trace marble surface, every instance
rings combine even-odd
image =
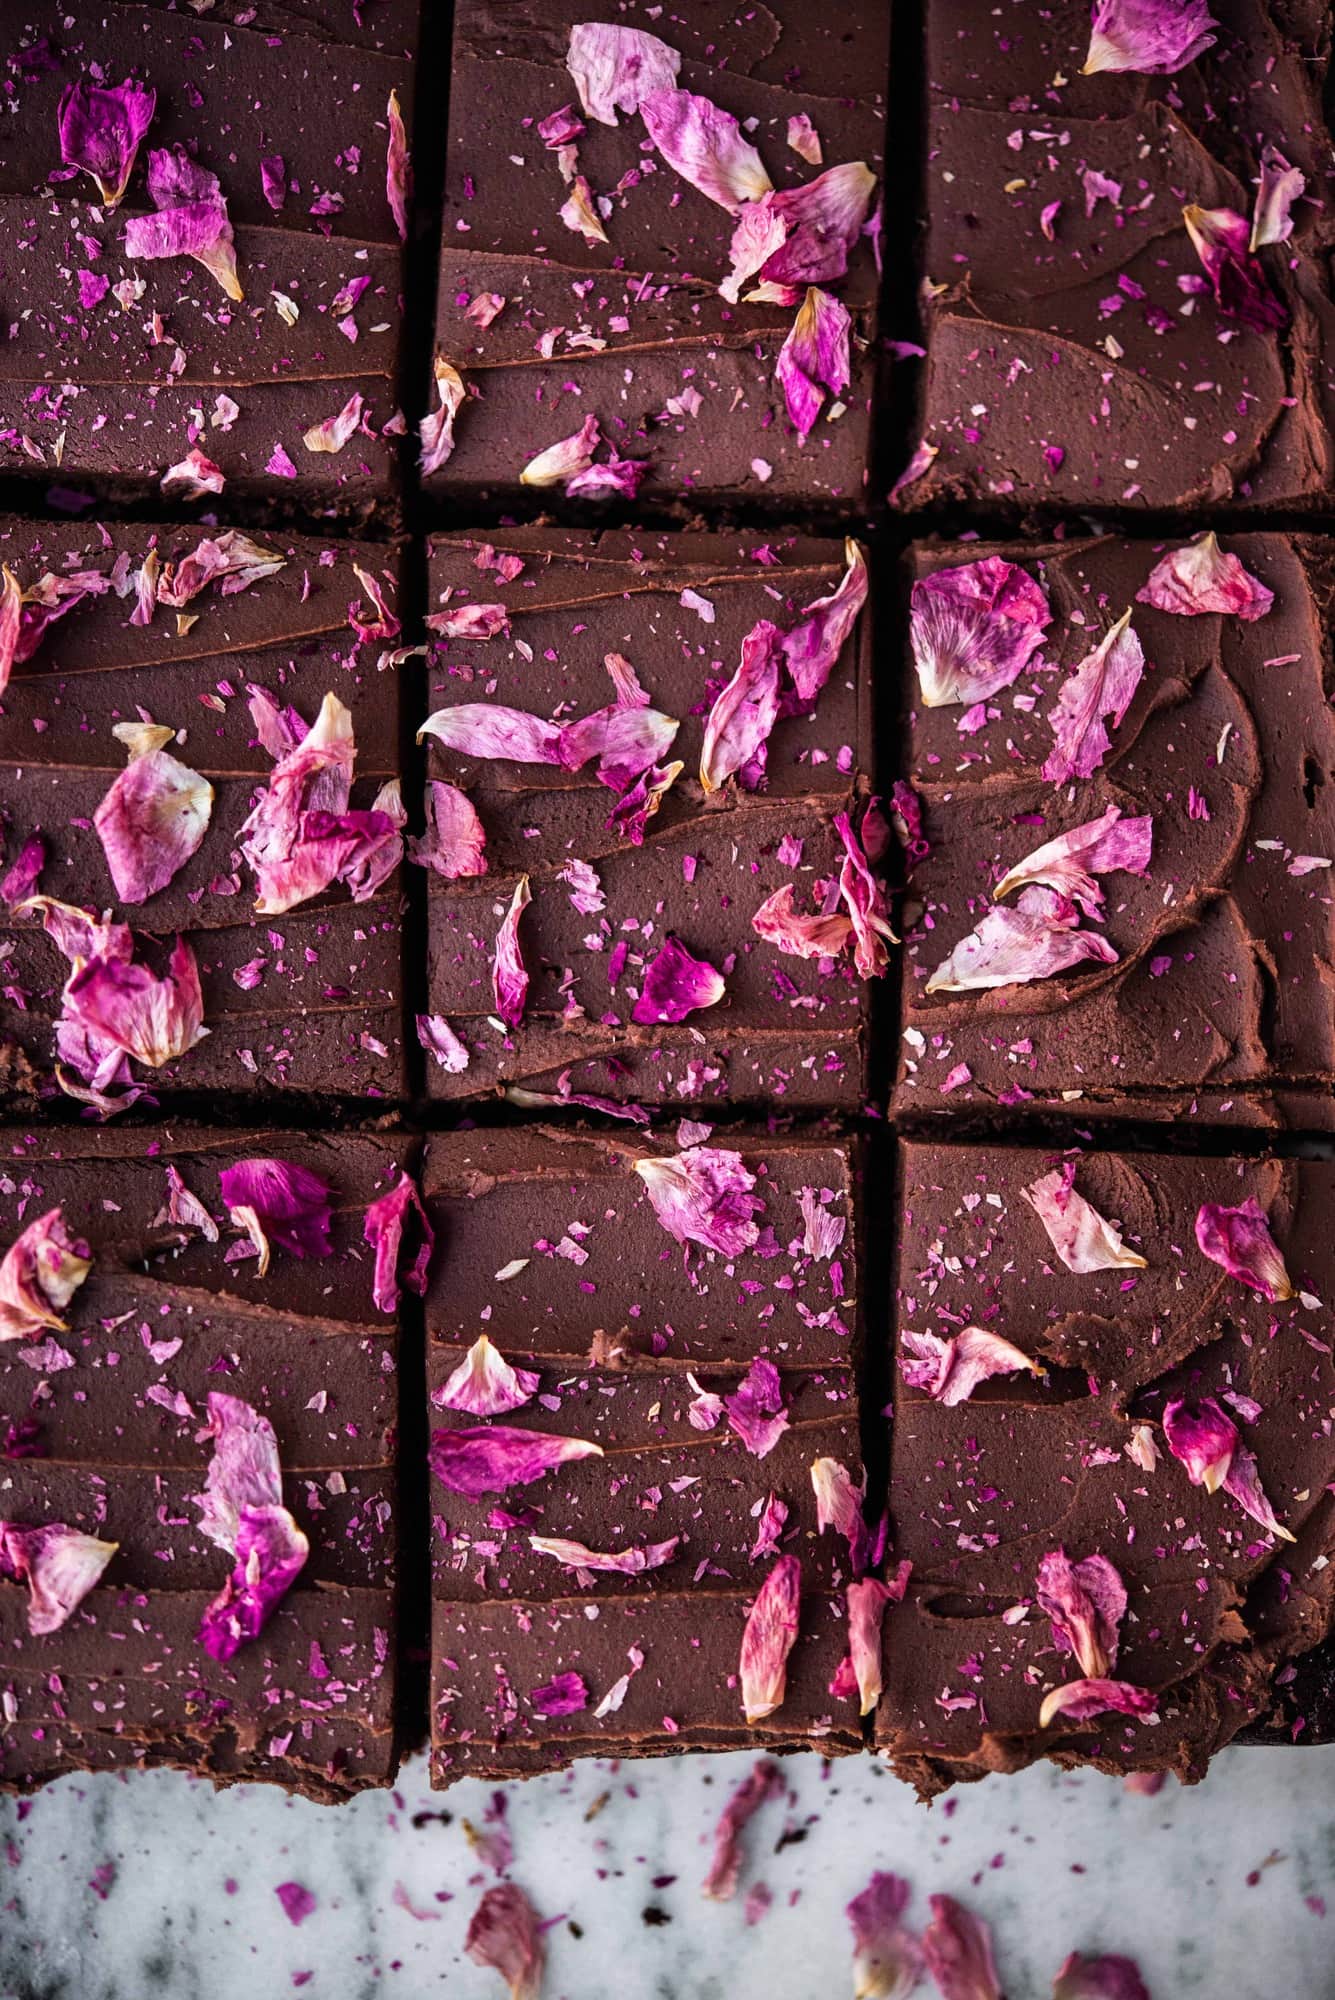
[[[928,1893],[950,1891],[992,1922],[1008,2000],[1047,2000],[1053,1971],[1070,1948],[1136,1954],[1155,2000],[1195,1995],[1245,2000],[1332,2000],[1335,1995],[1335,1748],[1234,1750],[1220,1757],[1204,1785],[1146,1799],[1095,1773],[1067,1775],[1046,1768],[960,1790],[927,1810],[871,1760],[787,1759],[788,1793],[754,1820],[738,1898],[723,1906],[700,1896],[714,1820],[731,1786],[751,1767],[749,1755],[616,1765],[593,1763],[507,1789],[502,1816],[514,1849],[509,1871],[551,1920],[545,2000],[800,2000],[852,1992],[845,1904],[876,1866],[894,1868],[914,1883],[913,1917],[925,1921]],[[495,1873],[468,1835],[494,1836],[496,1791],[474,1780],[432,1795],[420,1759],[406,1766],[396,1790],[326,1809],[254,1786],[219,1794],[171,1772],[62,1781],[28,1802],[0,1798],[0,1998],[13,2000],[271,2000],[296,1991],[317,2000],[448,1994],[455,2000],[505,2000],[500,1979],[462,1956],[467,1917]],[[285,1917],[274,1887],[295,1880],[317,1900],[298,1928]],[[773,1902],[748,1924],[747,1895],[763,1882]]]

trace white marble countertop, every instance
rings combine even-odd
[[[870,1759],[785,1761],[789,1792],[753,1820],[738,1898],[723,1906],[700,1895],[718,1809],[752,1761],[748,1754],[617,1765],[593,1762],[505,1790],[504,1820],[514,1847],[509,1872],[552,1923],[544,2000],[800,2000],[852,1993],[846,1903],[875,1868],[894,1868],[915,1885],[910,1918],[926,1921],[928,1893],[951,1892],[992,1922],[1008,2000],[1047,2000],[1054,1971],[1069,1949],[1125,1951],[1137,1957],[1155,2000],[1331,2000],[1335,1993],[1335,1747],[1228,1751],[1200,1787],[1139,1798],[1094,1772],[1068,1776],[1046,1767],[959,1790],[927,1810]],[[29,1801],[0,1799],[0,2000],[275,2000],[294,1991],[318,2000],[449,1994],[456,2000],[505,2000],[501,1980],[462,1956],[468,1916],[496,1874],[470,1844],[464,1822],[485,1833],[496,1789],[473,1780],[433,1795],[416,1759],[393,1790],[330,1809],[249,1785],[222,1794],[173,1773],[63,1780]],[[274,1893],[283,1881],[300,1882],[316,1903],[295,1928]],[[762,1882],[773,1904],[748,1926],[745,1894]]]

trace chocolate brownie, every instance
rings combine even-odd
[[[893,1329],[897,1379],[891,1452],[891,1535],[895,1556],[914,1563],[909,1594],[887,1617],[887,1683],[877,1722],[877,1744],[925,1791],[1048,1756],[1119,1771],[1170,1768],[1186,1779],[1201,1776],[1210,1755],[1269,1707],[1277,1668],[1330,1633],[1335,1524],[1328,1417],[1335,1383],[1322,1303],[1334,1285],[1327,1220],[1335,1175],[1330,1162],[1220,1159],[906,1144],[901,1149],[902,1224]],[[1077,1661],[1046,1600],[1055,1555],[1104,1607],[1093,1621],[1104,1658]],[[1132,1690],[1130,1714],[1109,1706],[1039,1721],[1045,1696],[1093,1672]],[[1210,1424],[1218,1439],[1193,1470],[1191,1426]],[[982,1355],[972,1387],[966,1365],[971,1345]]]
[[[440,851],[429,875],[429,1009],[452,1040],[428,1065],[430,1094],[446,1100],[500,1087],[621,1103],[777,1101],[787,1106],[860,1105],[864,1094],[871,966],[843,918],[838,882],[848,862],[844,835],[873,849],[871,814],[863,820],[871,758],[869,616],[855,610],[865,573],[857,547],[794,536],[610,533],[504,529],[490,537],[445,535],[430,542],[429,776],[453,814],[475,823],[470,853]],[[711,720],[758,662],[770,681],[741,704],[760,715],[758,752],[732,777],[702,763]],[[804,957],[754,927],[755,914],[791,883],[793,909],[835,910],[831,950]],[[840,592],[849,611],[843,634],[829,629],[822,684],[803,698],[772,648],[797,647]],[[525,882],[531,899],[518,918],[517,943],[530,982],[516,1022],[498,1008],[497,937]],[[688,1013],[655,1005],[649,967],[680,947],[698,967]],[[648,733],[622,755],[595,733],[638,716]]]
[[[6,144],[0,164],[0,266],[10,335],[0,348],[0,464],[60,488],[87,482],[120,498],[153,496],[173,467],[187,470],[165,489],[189,500],[218,492],[362,518],[391,502],[402,421],[395,410],[402,302],[400,221],[387,191],[389,149],[411,125],[414,27],[400,2],[366,12],[307,0],[212,15],[115,0],[30,0],[6,79]]]
[[[0,1142],[0,1227],[7,1252],[52,1210],[89,1271],[52,1318],[20,1335],[12,1327],[13,1285],[6,1283],[6,1337],[0,1345],[0,1518],[7,1528],[70,1527],[118,1545],[98,1580],[55,1630],[33,1631],[28,1589],[0,1559],[0,1780],[21,1789],[66,1771],[177,1763],[225,1780],[265,1777],[330,1800],[390,1779],[395,1765],[394,1636],[398,1557],[396,1483],[398,1318],[377,1304],[363,1226],[368,1205],[397,1183],[408,1144],[343,1134],[337,1141],[287,1132],[220,1133],[175,1126],[134,1131],[6,1132]],[[194,1501],[206,1492],[219,1394],[273,1428],[285,1507],[310,1546],[304,1567],[261,1631],[224,1660],[202,1645],[201,1621],[227,1580],[229,1563]],[[328,1235],[299,1257],[262,1204],[256,1212],[271,1241],[265,1269],[226,1172],[257,1158],[306,1172],[328,1208]]]
[[[431,1474],[433,1637],[432,1770],[441,1784],[465,1773],[516,1774],[588,1754],[643,1754],[750,1742],[737,1696],[738,1651],[751,1600],[778,1558],[800,1562],[800,1638],[786,1699],[763,1723],[764,1741],[833,1751],[861,1745],[856,1709],[828,1688],[847,1646],[843,1589],[855,1573],[852,1541],[820,1523],[811,1464],[832,1459],[864,1487],[855,1382],[860,1360],[860,1149],[845,1142],[683,1131],[681,1154],[663,1140],[592,1137],[531,1128],[436,1136],[429,1143],[423,1195],[443,1250],[426,1301]],[[635,1162],[718,1166],[762,1202],[726,1250],[673,1239]],[[503,1470],[474,1470],[473,1460],[518,1430],[548,1472],[508,1486]],[[529,1694],[576,1673],[585,1699],[532,1703]],[[625,1672],[635,1693],[594,1712]]]
[[[926,234],[923,255],[927,352],[920,397],[921,449],[897,498],[909,506],[955,499],[1008,508],[1277,508],[1328,499],[1335,457],[1335,318],[1328,261],[1335,241],[1331,142],[1321,103],[1330,45],[1330,9],[1319,1],[1220,0],[1209,8],[1105,9],[1114,33],[1100,45],[1084,0],[1038,9],[1023,0],[929,0],[927,15]],[[1148,46],[1162,16],[1164,41]]]
[[[12,677],[4,689],[0,787],[6,839],[4,889],[5,994],[0,1016],[10,1075],[38,1071],[37,1089],[52,1090],[53,1058],[64,1085],[108,1095],[89,1052],[56,1039],[73,964],[53,933],[52,900],[130,925],[134,957],[159,975],[178,935],[197,965],[205,1036],[155,1070],[133,1061],[133,1087],[210,1093],[397,1098],[404,1094],[398,805],[398,673],[380,663],[396,627],[397,551],[370,543],[122,524],[39,523],[0,518],[7,598],[23,593]],[[272,855],[273,840],[254,829],[243,838],[249,815],[281,790],[292,813],[276,830],[299,863],[337,823],[377,847],[374,867],[259,877],[249,855]],[[323,714],[333,746],[304,781],[292,749]],[[169,846],[171,798],[194,814],[195,848]],[[138,769],[157,777],[121,810],[113,789]],[[148,762],[143,722],[173,733]],[[348,729],[352,730],[351,789],[343,800]],[[25,852],[42,861],[36,875],[22,867]],[[125,1069],[109,1094],[132,1082]]]
[[[1334,956],[1330,885],[1335,856],[1335,757],[1328,625],[1335,574],[1328,545],[1314,536],[1265,534],[1160,542],[1102,541],[919,549],[915,557],[906,764],[922,815],[904,915],[902,1046],[896,1104],[905,1113],[1066,1111],[1077,1116],[1200,1117],[1214,1122],[1330,1126],[1335,1049],[1326,971]],[[1078,854],[1045,851],[1064,839],[1093,862],[1081,877]]]
[[[799,0],[740,10],[712,0],[672,16],[639,0],[593,22],[581,0],[464,0],[456,7],[436,348],[459,408],[453,453],[427,450],[428,488],[455,499],[515,498],[529,462],[594,419],[595,471],[566,488],[572,499],[639,496],[660,506],[731,501],[852,511],[864,505],[875,369],[880,213],[876,190],[884,148],[890,10],[879,0],[844,7],[828,19]],[[783,384],[791,359],[803,377],[789,396]]]

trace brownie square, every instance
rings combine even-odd
[[[1170,75],[1083,69],[1090,46],[1090,8],[1077,2],[1039,9],[1019,0],[928,0],[925,277],[927,353],[921,391],[920,434],[930,460],[900,495],[908,505],[953,500],[1008,507],[1280,508],[1328,496],[1335,436],[1335,318],[1328,261],[1335,237],[1330,136],[1321,105],[1331,37],[1328,6],[1220,0],[1212,44]],[[1183,220],[1184,206],[1250,218],[1267,147],[1307,178],[1288,241],[1268,241],[1228,269],[1217,301]]]
[[[429,546],[432,618],[463,628],[473,607],[499,604],[493,637],[437,637],[429,664],[427,701],[433,714],[486,702],[565,722],[603,709],[616,698],[607,656],[630,661],[651,704],[681,724],[664,759],[683,766],[637,844],[612,816],[616,798],[588,760],[578,770],[464,753],[428,737],[428,775],[466,791],[485,833],[485,875],[429,878],[429,1007],[462,1043],[468,1064],[429,1062],[428,1092],[441,1100],[499,1088],[628,1104],[775,1101],[787,1106],[858,1106],[864,1097],[870,991],[849,960],[799,959],[752,931],[753,912],[787,881],[805,910],[815,884],[837,878],[844,849],[834,819],[865,797],[870,766],[870,612],[863,610],[811,712],[780,717],[770,737],[763,792],[728,786],[706,796],[697,777],[705,722],[714,698],[737,668],[745,635],[764,618],[787,630],[805,607],[834,591],[845,568],[843,545],[806,537],[576,532],[537,528],[434,537]],[[639,1026],[631,1019],[645,973],[669,934],[726,977],[724,999],[679,1021]],[[521,875],[533,897],[519,921],[519,942],[530,981],[522,1022],[512,1030],[497,1016],[492,967],[497,935]],[[580,862],[595,871],[604,908],[593,909],[570,872]]]
[[[185,940],[198,966],[207,1036],[162,1069],[132,1064],[133,1081],[160,1096],[179,1090],[236,1097],[401,1098],[406,1091],[402,1029],[400,874],[358,903],[339,883],[276,916],[256,915],[256,876],[237,845],[246,816],[276,767],[276,749],[261,740],[253,699],[259,689],[293,735],[313,723],[331,692],[350,712],[356,746],[351,808],[370,809],[399,772],[398,675],[377,669],[382,643],[360,637],[349,618],[375,619],[359,566],[392,609],[398,590],[398,551],[380,544],[163,526],[26,521],[0,516],[0,560],[26,593],[82,577],[86,595],[68,594],[4,689],[0,787],[8,866],[35,833],[43,845],[39,893],[130,924],[137,958],[160,976],[177,935]],[[207,829],[197,849],[165,886],[136,903],[120,903],[93,815],[130,756],[114,728],[145,719],[176,731],[169,753],[214,788]],[[54,1094],[55,1027],[71,965],[36,915],[12,906],[12,887],[0,927],[7,953],[0,1029],[8,1088]],[[158,584],[148,623],[137,623],[138,584],[147,563]],[[185,580],[201,576],[201,555],[224,565],[191,594]]]
[[[850,316],[851,385],[830,397],[804,440],[790,421],[774,369],[805,285],[764,288],[780,302],[747,302],[753,279],[733,305],[718,293],[731,268],[729,245],[743,203],[707,197],[658,155],[638,111],[585,114],[567,59],[572,27],[589,19],[581,0],[536,6],[529,0],[464,0],[456,7],[436,347],[467,388],[451,457],[427,478],[430,491],[469,501],[517,496],[526,463],[595,416],[603,439],[599,463],[611,454],[641,462],[639,498],[659,505],[734,502],[854,511],[864,503],[871,427],[879,271],[872,235],[854,241],[845,274],[827,282]],[[799,0],[740,10],[711,3],[672,15],[642,3],[617,9],[615,26],[652,34],[681,58],[675,87],[708,100],[738,124],[764,163],[754,188],[797,189],[832,167],[859,162],[879,176],[884,152],[890,9],[877,0],[846,6],[828,20]],[[790,121],[800,116],[815,128],[823,164],[817,167],[789,145]],[[577,158],[542,124],[572,106]],[[560,214],[583,180],[591,213],[583,229]]]
[[[410,129],[416,29],[402,0],[366,11],[306,0],[214,15],[118,0],[31,0],[9,74],[5,146],[0,163],[0,235],[9,337],[0,347],[0,464],[60,488],[87,482],[120,498],[145,498],[194,449],[218,471],[228,496],[363,518],[389,505],[396,485],[396,386],[402,313],[400,237],[385,188],[392,92]],[[233,233],[239,298],[190,255],[129,256],[127,225],[156,212],[148,178],[153,154],[177,150],[218,181]],[[127,78],[157,93],[122,203],[109,210],[89,174],[62,163],[59,113],[63,92],[78,82],[119,86]],[[307,434],[346,411],[349,421],[326,450],[306,443]]]
[[[759,1741],[837,1750],[861,1745],[855,1705],[828,1690],[847,1645],[842,1590],[851,1577],[847,1541],[818,1527],[811,1462],[828,1456],[863,1480],[856,1381],[860,1360],[860,1148],[844,1141],[738,1135],[734,1145],[764,1200],[755,1245],[729,1256],[677,1243],[657,1219],[634,1160],[673,1153],[662,1140],[598,1137],[531,1128],[434,1136],[428,1145],[423,1194],[437,1234],[448,1246],[426,1297],[428,1406],[434,1446],[498,1425],[599,1446],[532,1483],[473,1498],[434,1472],[430,1482],[433,1623],[432,1772],[440,1784],[467,1773],[514,1774],[588,1755],[648,1754]],[[751,1598],[780,1553],[801,1560],[800,1641],[787,1698],[757,1737],[744,1728],[737,1686],[738,1650]],[[492,1418],[461,1407],[456,1388],[471,1344],[482,1334],[521,1377],[527,1399]],[[725,1410],[758,1361],[769,1362],[786,1426],[771,1437],[746,1436]],[[585,1706],[548,1715],[528,1697],[558,1675],[574,1672],[588,1691]],[[628,1572],[583,1567],[578,1553],[621,1554],[652,1551],[650,1567]],[[648,1662],[631,1698],[594,1712],[624,1672],[633,1646]],[[839,1239],[812,1251],[811,1206]],[[534,1536],[577,1544],[562,1558],[535,1544]],[[707,1141],[733,1149],[731,1133]]]
[[[896,1372],[890,1494],[894,1554],[914,1563],[910,1593],[887,1617],[887,1683],[876,1725],[878,1745],[924,1790],[1047,1757],[1115,1770],[1170,1768],[1186,1780],[1201,1776],[1210,1755],[1269,1707],[1276,1670],[1329,1633],[1335,1605],[1330,1582],[1335,1513],[1330,1492],[1329,1408],[1335,1380],[1320,1302],[1335,1281],[1326,1217],[1335,1183],[1332,1163],[938,1146],[910,1141],[900,1147],[903,1229],[898,1251],[893,1331],[897,1365],[913,1357],[913,1336],[948,1340],[970,1325],[1001,1336],[1047,1372],[996,1375],[950,1406]],[[1075,1563],[1099,1554],[1115,1565],[1128,1596],[1112,1675],[1157,1694],[1155,1722],[1110,1713],[1038,1727],[1043,1695],[1078,1675],[1035,1600],[1037,1564],[1059,1548]],[[1214,1398],[1236,1424],[1274,1513],[1296,1540],[1283,1543],[1253,1520],[1229,1492],[1194,1484],[1167,1445],[1161,1423],[1169,1400]],[[1197,1216],[1206,1202],[1236,1207],[1253,1199],[1265,1216],[1296,1295],[1273,1303],[1206,1257],[1197,1242]],[[1146,1266],[1068,1269],[1026,1193],[1064,1160],[1074,1163],[1074,1187]]]
[[[1274,595],[1263,615],[1177,615],[1142,601],[1149,576],[1184,545],[1116,540],[917,549],[915,592],[935,573],[978,561],[1015,565],[1012,586],[1031,580],[1045,592],[1052,617],[1040,650],[1010,684],[985,700],[927,707],[919,675],[907,664],[907,771],[923,805],[926,854],[914,864],[904,916],[903,1032],[895,1103],[906,1113],[1051,1112],[1202,1118],[1224,1123],[1330,1125],[1335,1046],[1325,969],[1333,960],[1331,866],[1335,853],[1335,736],[1328,704],[1325,629],[1333,575],[1330,545],[1315,536],[1227,535],[1220,549]],[[1046,843],[1116,808],[1126,818],[1152,816],[1149,868],[1099,874],[1103,905],[1079,924],[1107,941],[1117,958],[989,989],[928,988],[947,959],[984,918],[1005,872]],[[1043,776],[1057,742],[1052,720],[1062,687],[1126,609],[1145,664],[1122,719],[1104,716],[1110,748],[1088,777],[1057,783]]]
[[[69,1237],[86,1244],[93,1268],[64,1311],[62,1329],[0,1344],[0,1518],[30,1527],[58,1522],[120,1544],[98,1583],[56,1632],[32,1634],[26,1585],[0,1577],[1,1782],[24,1789],[64,1771],[179,1763],[220,1781],[266,1777],[325,1800],[388,1781],[396,1764],[394,1630],[399,1553],[395,1461],[398,1325],[374,1303],[362,1222],[367,1205],[390,1189],[409,1153],[407,1142],[341,1134],[337,1141],[287,1132],[217,1132],[177,1127],[31,1134],[8,1130],[0,1141],[0,1228],[7,1248],[38,1215],[58,1206]],[[202,1613],[227,1580],[230,1557],[202,1534],[192,1496],[203,1493],[212,1447],[204,1427],[211,1390],[246,1401],[274,1426],[285,1502],[311,1545],[305,1566],[258,1636],[221,1664],[197,1642]],[[276,1242],[266,1274],[222,1198],[218,1176],[228,1166],[252,1158],[277,1158],[320,1175],[333,1189],[331,1256],[300,1259]],[[195,1223],[170,1220],[171,1169],[209,1215],[214,1241]]]

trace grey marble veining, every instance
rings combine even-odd
[[[914,1883],[913,1917],[926,1921],[928,1893],[950,1891],[992,1922],[1008,2000],[1047,2000],[1053,1972],[1069,1949],[1122,1950],[1137,1955],[1155,2000],[1335,2000],[1335,1747],[1225,1752],[1203,1785],[1145,1799],[1094,1773],[1067,1775],[1045,1768],[963,1789],[927,1810],[870,1760],[786,1760],[789,1793],[754,1820],[737,1901],[712,1905],[699,1893],[718,1809],[751,1762],[747,1755],[616,1765],[594,1763],[507,1789],[504,1817],[515,1849],[510,1871],[552,1923],[544,2000],[796,2000],[852,1992],[844,1905],[876,1867],[892,1867]],[[494,1874],[468,1841],[464,1820],[483,1832],[495,1789],[472,1781],[432,1795],[420,1760],[407,1766],[396,1790],[326,1809],[254,1786],[220,1794],[175,1773],[62,1781],[30,1801],[0,1800],[0,2000],[354,2000],[447,1993],[455,2000],[504,2000],[500,1979],[462,1956],[467,1918]],[[314,1912],[294,1928],[273,1892],[283,1881],[298,1881],[318,1899]],[[763,1881],[773,1906],[748,1926],[745,1892]]]

